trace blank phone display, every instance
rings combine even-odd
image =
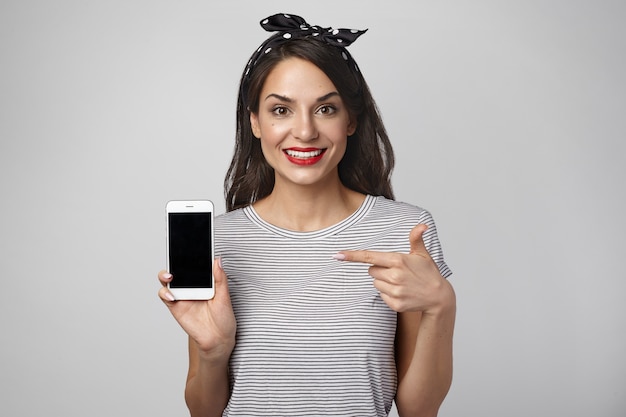
[[[211,278],[212,270],[212,264],[211,213],[168,213],[169,227],[169,271],[173,276],[170,288],[211,288],[212,282]]]

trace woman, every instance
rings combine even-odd
[[[450,386],[452,374],[452,338],[455,314],[455,293],[445,278],[451,274],[443,259],[432,216],[421,208],[394,201],[389,178],[393,164],[393,151],[370,92],[357,66],[345,48],[364,31],[334,30],[311,26],[298,16],[279,14],[260,22],[266,30],[277,31],[255,52],[242,77],[237,116],[237,139],[234,156],[225,181],[227,213],[216,218],[215,298],[209,301],[175,301],[166,286],[173,276],[162,270],[160,296],[189,337],[189,368],[185,396],[192,416],[330,416],[387,416],[395,399],[400,416],[435,416]]]

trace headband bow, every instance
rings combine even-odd
[[[268,32],[276,31],[286,40],[296,38],[300,38],[308,36],[318,37],[323,41],[331,45],[341,47],[349,46],[352,43],[361,35],[367,31],[365,30],[339,29],[327,28],[309,25],[302,17],[295,15],[281,14],[277,14],[267,18],[260,22],[261,26]]]
[[[319,40],[329,45],[340,48],[342,56],[352,70],[359,72],[359,68],[345,47],[351,44],[367,30],[340,29],[326,28],[309,24],[301,17],[296,15],[282,14],[275,14],[261,21],[260,24],[267,32],[277,32],[266,40],[255,52],[248,63],[244,75],[244,81],[242,84],[242,95],[245,99],[250,72],[262,57],[276,47],[283,43],[293,39],[299,39],[309,37]]]

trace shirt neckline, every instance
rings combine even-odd
[[[303,232],[286,229],[276,226],[262,219],[251,204],[243,208],[243,212],[252,223],[268,231],[273,234],[294,239],[308,239],[321,238],[337,234],[361,220],[370,210],[375,205],[376,197],[371,195],[366,195],[364,200],[355,212],[346,218],[339,222],[326,228],[314,231]]]

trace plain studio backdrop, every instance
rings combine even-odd
[[[440,416],[623,416],[626,411],[626,326],[623,252],[626,247],[625,197],[626,163],[626,3],[620,0],[332,1],[302,2],[218,1],[2,1],[0,7],[0,169],[1,342],[0,375],[3,416],[187,416],[183,393],[187,364],[186,337],[157,297],[157,273],[165,264],[165,202],[170,199],[210,198],[224,212],[222,183],[233,149],[237,85],[248,57],[268,35],[257,22],[276,12],[295,13],[320,26],[370,28],[350,49],[368,81],[381,110],[398,157],[393,181],[397,198],[426,208],[434,214],[458,298],[454,382]]]

